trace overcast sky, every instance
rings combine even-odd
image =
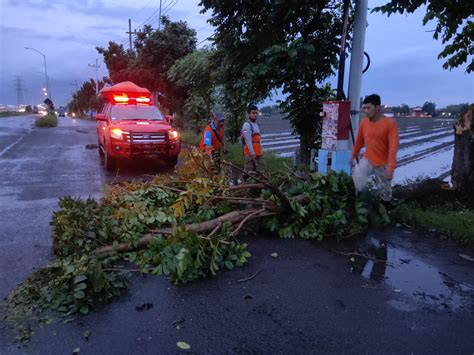
[[[36,104],[42,101],[42,89],[44,85],[44,67],[43,56],[23,47],[32,47],[45,54],[52,97],[57,106],[68,103],[72,92],[76,90],[75,81],[79,85],[90,78],[95,78],[95,70],[87,65],[99,60],[99,77],[106,76],[107,71],[95,47],[100,46],[107,47],[108,41],[114,41],[128,46],[128,19],[132,18],[132,29],[137,29],[147,23],[157,27],[159,0],[84,0],[80,1],[58,0],[0,0],[0,104],[17,104],[17,79],[20,78],[25,103]],[[411,16],[394,15],[389,18],[379,14],[369,14],[366,38],[366,51],[371,55],[371,67],[363,77],[362,94],[379,93],[384,103],[390,105],[408,104],[412,106],[421,105],[426,101],[434,101],[438,108],[451,104],[474,101],[474,77],[464,73],[464,67],[448,71],[442,69],[442,62],[436,59],[442,48],[441,43],[432,39],[432,33],[426,31],[434,29],[434,24],[423,27],[421,23],[423,12],[419,11]],[[209,43],[204,40],[212,34],[212,27],[206,23],[209,14],[200,14],[199,0],[162,0],[164,13],[174,21],[183,20],[197,31],[199,47]],[[373,6],[385,2],[382,0],[370,0],[368,5]]]

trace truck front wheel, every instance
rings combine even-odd
[[[107,150],[108,149],[105,149],[104,154],[104,162],[105,168],[109,171],[115,170],[116,168],[116,159],[112,156],[111,156]]]
[[[98,140],[98,149],[100,157],[103,157],[104,156],[104,152],[105,146],[102,146],[101,142],[100,144],[100,140]]]
[[[178,160],[178,156],[174,156],[176,157],[168,158],[167,163],[168,166],[172,168],[174,168],[176,165]]]

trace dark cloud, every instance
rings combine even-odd
[[[77,43],[96,46],[98,42],[89,38],[85,37],[80,37],[72,35],[56,34],[58,35],[42,33],[38,31],[34,31],[28,28],[0,26],[0,31],[2,34],[2,36],[9,36],[12,38],[18,38],[23,35],[27,34],[29,39],[36,40],[53,40],[67,42],[74,44],[79,44]]]
[[[10,0],[10,6],[23,7],[27,7],[30,9],[43,10],[52,9],[59,10],[63,9],[68,12],[75,14],[81,13],[91,16],[99,16],[107,18],[120,19],[127,19],[136,15],[138,11],[151,14],[157,8],[144,8],[140,10],[134,7],[126,6],[117,6],[109,7],[105,6],[104,2],[99,0],[87,1],[48,0],[35,1],[29,0]],[[106,25],[102,25],[101,27],[106,27]]]

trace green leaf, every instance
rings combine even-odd
[[[81,351],[80,347],[77,347],[73,349],[72,354],[77,354]]]
[[[271,257],[276,258],[278,257],[278,253],[277,252],[273,252],[271,255]]]
[[[183,341],[178,341],[177,343],[177,347],[183,350],[187,350],[191,349],[191,346],[187,343]]]
[[[225,266],[230,270],[234,269],[234,265],[230,260],[226,260],[224,263]]]
[[[85,295],[84,291],[80,290],[79,291],[75,291],[74,294],[74,298],[78,299],[82,299],[86,296]]]
[[[87,284],[85,283],[79,283],[81,284],[77,284],[75,287],[75,291],[83,290],[87,288]]]
[[[86,315],[84,314],[88,314],[89,310],[89,307],[86,305],[85,305],[81,307],[79,311],[80,313]]]
[[[83,336],[87,339],[90,337],[91,333],[92,332],[88,329],[87,329],[83,332]]]
[[[87,280],[87,276],[85,275],[78,275],[80,276],[76,276],[74,279],[74,283],[77,284],[82,282],[86,280]]]

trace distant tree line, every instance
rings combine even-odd
[[[469,108],[469,103],[465,103],[449,105],[444,108],[440,109],[436,109],[436,103],[428,101],[421,106],[423,112],[430,115],[434,117],[439,115],[441,112],[446,114],[446,116],[453,117],[459,117],[461,113],[465,112]],[[411,111],[410,107],[406,104],[402,104],[393,108],[394,113],[398,116],[409,116]]]

